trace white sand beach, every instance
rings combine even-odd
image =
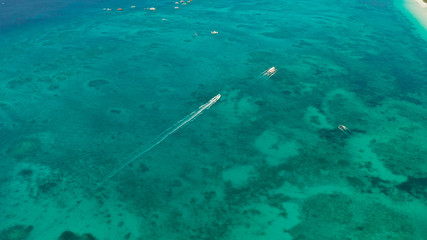
[[[427,3],[422,0],[415,0],[422,8],[426,8],[427,7]]]
[[[422,0],[404,0],[404,6],[412,15],[419,23],[423,28],[427,29],[427,3]]]

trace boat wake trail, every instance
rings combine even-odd
[[[124,163],[119,167],[110,173],[96,186],[94,190],[98,189],[104,185],[108,181],[126,167],[151,150],[163,141],[169,136],[199,116],[206,110],[210,108],[213,104],[214,105],[221,97],[220,93],[206,103],[202,105],[195,111],[191,113],[166,130],[156,138],[155,142],[149,147],[136,155],[128,161]]]
[[[199,116],[206,110],[213,106],[221,97],[220,93],[206,103],[202,105],[195,111],[191,113],[166,130],[157,137],[153,144],[141,152],[137,153],[134,157],[129,160],[125,162],[116,169],[112,170],[101,182],[97,184],[93,190],[97,190],[126,167],[151,150],[163,141],[172,134]],[[274,67],[271,67],[258,75],[255,79],[255,84],[259,85],[270,78],[277,73],[278,69]]]

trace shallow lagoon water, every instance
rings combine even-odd
[[[176,10],[174,1],[147,1],[73,2],[63,6],[49,1],[42,6],[24,10],[7,1],[0,8],[0,14],[19,12],[21,16],[3,23],[0,38],[0,119],[1,166],[0,177],[0,235],[2,239],[62,239],[89,234],[97,239],[412,239],[426,239],[426,162],[426,71],[427,49],[420,33],[392,1],[268,1],[222,1],[210,2],[195,0]],[[221,99],[196,119],[166,139],[98,189],[93,188],[115,169],[156,142],[156,137],[220,92]],[[269,79],[256,77],[273,65],[280,71]],[[347,136],[336,127],[342,123],[353,133]],[[146,7],[155,7],[156,11],[146,11]]]

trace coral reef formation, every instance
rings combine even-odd
[[[0,239],[3,240],[26,240],[28,236],[33,229],[33,226],[16,225],[14,226],[13,226],[0,232]]]

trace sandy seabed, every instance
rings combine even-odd
[[[254,240],[277,239],[426,240],[427,163],[426,128],[427,106],[425,66],[427,59],[426,45],[405,16],[385,0],[347,2],[326,0],[315,5],[310,1],[220,1],[208,2],[195,0],[175,10],[175,2],[133,2],[124,7],[124,1],[98,4],[91,7],[66,9],[68,15],[17,26],[1,35],[0,70],[0,203],[0,240],[34,240],[94,239],[105,240],[177,239]],[[152,145],[161,135],[220,92],[222,98],[202,114],[123,170],[100,188],[94,188],[110,173]],[[274,65],[279,71],[270,78],[258,77]],[[336,127],[346,125],[352,132],[344,133]],[[104,11],[105,6],[114,9],[122,7],[123,11]],[[155,7],[156,11],[146,11],[145,7]]]

